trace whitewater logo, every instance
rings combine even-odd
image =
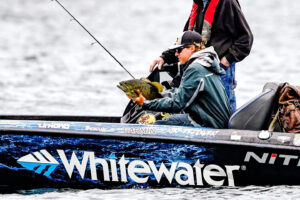
[[[50,176],[50,175],[56,168],[59,164],[55,158],[49,154],[46,150],[42,150],[39,152],[34,152],[33,154],[29,154],[18,159],[17,162],[24,167],[28,169],[37,172],[35,173],[41,174],[41,173],[46,176]],[[45,171],[44,172],[44,173],[41,172]]]
[[[94,152],[84,151],[80,162],[74,151],[72,154],[70,160],[67,159],[64,150],[57,150],[60,159],[70,179],[76,168],[83,180],[88,173],[92,180],[99,181],[98,177],[97,170],[101,169],[101,173],[103,173],[103,181],[112,182],[122,182],[126,183],[130,180],[137,183],[147,183],[149,179],[154,180],[149,176],[153,176],[159,184],[164,176],[170,184],[175,182],[181,185],[201,186],[206,183],[210,185],[222,186],[226,183],[230,186],[235,186],[233,172],[234,171],[240,170],[240,166],[236,165],[226,165],[222,167],[218,165],[212,164],[207,165],[201,164],[199,158],[195,163],[191,164],[183,162],[171,162],[166,166],[164,162],[156,163],[153,161],[131,160],[126,159],[124,154],[119,160],[113,159],[96,158]],[[17,162],[29,170],[33,170],[37,173],[41,173],[43,169],[45,169],[46,165],[50,165],[49,169],[43,174],[48,177],[54,170],[57,167],[58,163],[46,150],[40,150],[41,153],[37,152],[32,153],[37,157],[36,159],[31,153],[21,158]],[[42,159],[42,154],[49,160]],[[97,167],[101,164],[101,168]],[[41,166],[40,167],[36,169],[37,166]]]

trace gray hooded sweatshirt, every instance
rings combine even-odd
[[[230,110],[230,105],[222,82],[220,76],[225,74],[225,71],[219,65],[219,60],[217,55],[212,46],[203,50],[197,52],[192,55],[187,63],[183,67],[183,76],[179,87],[175,89],[169,90],[161,94],[165,97],[153,100],[150,101],[146,100],[143,105],[143,109],[150,110],[174,113],[179,113],[183,111],[189,114],[190,118],[199,125],[203,127],[223,128],[227,128],[227,124],[231,113]]]

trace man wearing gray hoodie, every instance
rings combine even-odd
[[[164,121],[157,121],[156,124],[174,125],[197,126],[219,128],[227,128],[227,124],[230,116],[230,106],[227,95],[220,76],[225,74],[225,71],[219,65],[220,62],[216,53],[213,47],[205,48],[202,42],[202,37],[199,33],[192,31],[186,31],[177,40],[174,47],[171,48],[175,50],[175,53],[182,67],[183,75],[179,87],[164,92],[162,99],[146,100],[140,93],[139,97],[133,100],[139,104],[143,109],[157,111],[173,113],[185,113],[172,115]]]

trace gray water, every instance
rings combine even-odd
[[[91,45],[94,41],[57,5],[54,1],[46,0],[0,0],[0,22],[1,26],[0,37],[0,103],[1,107],[0,114],[33,114],[56,115],[101,115],[120,116],[128,101],[127,97],[116,87],[119,81],[132,78],[97,44]],[[191,8],[192,0],[187,1],[179,0],[82,0],[60,0],[98,39],[135,77],[144,77],[148,75],[149,66],[154,58],[158,57],[162,51],[173,43],[177,35],[181,32]],[[236,90],[238,107],[261,91],[264,84],[269,81],[288,82],[300,86],[300,50],[300,27],[300,4],[299,0],[240,0],[241,6],[255,37],[251,55],[237,65],[237,78],[238,86]],[[262,187],[249,186],[237,188],[175,189],[170,188],[150,190],[139,189],[121,190],[67,190],[28,195],[18,194],[0,195],[4,199],[158,199],[189,199],[193,198],[206,199],[300,199],[299,186],[284,186]]]

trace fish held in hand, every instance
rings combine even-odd
[[[132,97],[132,98],[136,98],[140,96],[137,91],[138,89],[144,97],[148,100],[152,100],[157,98],[161,98],[160,92],[162,92],[164,88],[160,83],[156,82],[152,82],[149,80],[145,78],[140,78],[142,79],[133,79],[121,82],[116,86],[126,93],[126,95]]]

